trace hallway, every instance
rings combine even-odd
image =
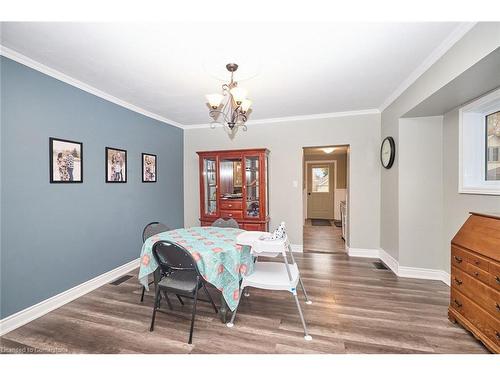
[[[306,219],[303,229],[303,244],[304,252],[338,254],[346,254],[345,243],[341,236],[341,228],[334,225],[332,220],[332,226],[313,226],[310,219]]]

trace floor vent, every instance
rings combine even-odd
[[[375,262],[372,264],[376,267],[375,268],[379,269],[383,269],[387,270],[388,268],[381,262]]]
[[[121,277],[110,283],[110,285],[114,285],[116,286],[121,284],[134,276],[131,275],[125,275]]]

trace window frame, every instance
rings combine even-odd
[[[317,167],[311,167],[311,175],[312,179],[311,184],[311,193],[319,194],[322,193],[328,194],[331,193],[330,179],[331,179],[330,173],[331,171],[330,165],[326,164],[325,166]],[[314,169],[327,169],[327,186],[328,190],[326,191],[314,191]],[[318,187],[318,185],[315,186]]]
[[[486,116],[500,111],[500,88],[459,109],[459,170],[458,193],[465,194],[500,195],[500,180],[487,180],[486,178],[488,151],[487,147],[486,120]]]

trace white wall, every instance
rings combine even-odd
[[[451,48],[388,107],[383,110],[381,118],[381,130],[382,138],[389,135],[394,137],[396,144],[396,160],[391,170],[382,170],[381,175],[381,247],[397,260],[399,256],[399,240],[401,236],[399,225],[399,201],[401,203],[399,187],[401,167],[399,163],[399,119],[409,111],[497,48],[500,44],[500,23],[479,23]]]
[[[443,126],[443,116],[406,118],[399,121],[399,265],[413,267],[433,269],[441,269],[444,257],[442,246],[443,230],[443,171],[442,154],[443,138],[442,134]]]
[[[264,147],[270,149],[269,168],[271,229],[281,221],[286,221],[292,244],[302,244],[302,193],[303,167],[302,163],[303,147],[321,146],[335,144],[343,144],[350,145],[350,246],[356,248],[379,248],[380,221],[380,179],[379,156],[380,132],[380,115],[376,114],[361,115],[302,121],[248,125],[248,132],[240,132],[232,141],[221,128],[213,129],[206,128],[186,130],[184,140],[184,178],[185,226],[199,225],[199,204],[198,159],[196,151],[209,150],[238,149]],[[295,180],[298,186],[292,185]]]

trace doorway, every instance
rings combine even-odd
[[[303,244],[304,252],[339,253],[346,253],[346,243],[348,239],[348,225],[349,167],[349,145],[336,145],[333,146],[303,147]]]

